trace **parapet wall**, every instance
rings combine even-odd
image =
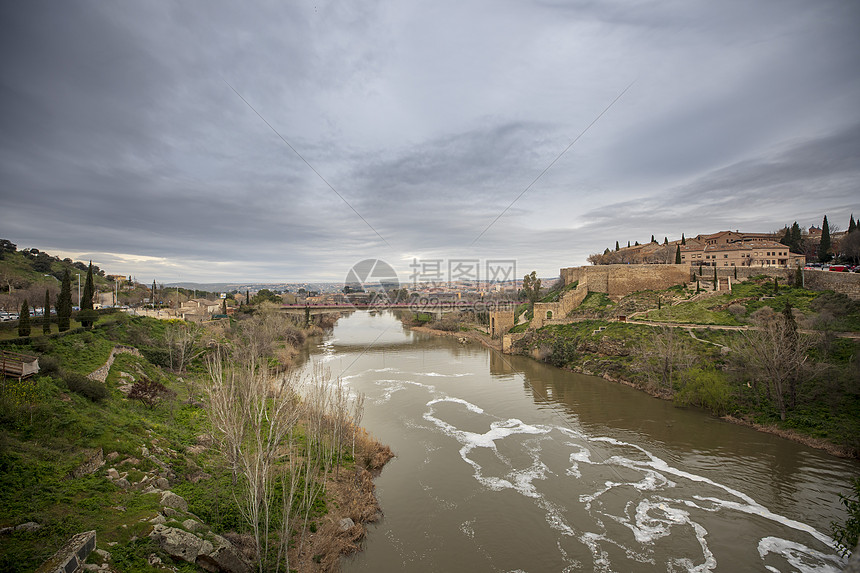
[[[617,299],[634,292],[645,290],[663,290],[672,286],[686,284],[690,279],[690,265],[660,264],[638,264],[632,265],[616,264],[561,269],[561,277],[566,285],[576,281],[587,284],[588,292],[599,292],[607,294],[611,298]]]

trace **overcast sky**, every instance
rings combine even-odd
[[[0,238],[61,255],[95,262],[109,272],[168,282],[343,280],[353,263],[371,257],[386,260],[406,279],[412,259],[516,259],[519,276],[533,269],[547,278],[614,244],[725,230],[770,231],[794,222],[820,225],[823,216],[845,230],[851,213],[860,217],[860,8],[856,0],[593,1],[273,2],[28,2],[0,3]]]

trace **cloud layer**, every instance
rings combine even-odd
[[[760,2],[436,2],[421,7],[405,3],[248,3],[210,2],[107,4],[97,2],[4,4],[0,9],[0,186],[0,235],[22,245],[92,259],[111,272],[134,274],[142,280],[255,281],[341,280],[354,262],[370,257],[384,258],[405,275],[413,258],[517,258],[519,268],[550,276],[615,243],[727,229],[771,230],[796,220],[806,227],[824,217],[845,227],[850,212],[860,216],[860,74],[859,5],[851,0],[809,2],[768,0]],[[633,87],[518,200],[524,189],[635,79]]]

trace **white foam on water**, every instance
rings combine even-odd
[[[474,527],[475,519],[462,523],[460,527],[460,531],[465,535],[471,539],[474,539],[475,534]]]
[[[427,372],[421,373],[413,373],[418,376],[439,377],[447,377],[452,378],[469,376],[473,376],[473,373],[453,373],[445,374],[447,373]]]
[[[772,536],[761,539],[758,545],[759,556],[763,559],[769,554],[781,555],[790,565],[803,573],[837,573],[845,567],[847,561],[836,555],[828,555],[799,543]],[[780,571],[774,567],[767,566],[767,570]]]

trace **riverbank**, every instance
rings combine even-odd
[[[592,352],[588,359],[582,360],[579,364],[553,365],[564,370],[585,375],[600,377],[608,381],[625,385],[662,400],[676,401],[675,395],[667,390],[625,377],[623,373],[628,370],[633,359],[628,351],[624,349],[625,342],[622,338],[611,341],[601,341],[588,349]],[[847,445],[836,443],[827,439],[813,436],[791,428],[780,427],[774,423],[760,423],[750,414],[735,412],[714,416],[726,422],[744,426],[824,451],[836,457],[851,459],[860,458],[860,449]],[[501,352],[501,344],[474,330],[459,332],[440,331],[426,326],[413,326],[411,330],[444,336],[464,337],[481,344],[490,349]],[[548,364],[549,353],[539,351],[540,343],[535,343],[530,353],[524,346],[517,354]],[[599,368],[587,367],[581,362],[596,364]],[[642,343],[642,337],[632,337],[633,342]],[[626,367],[620,364],[621,357],[627,361]],[[713,344],[708,341],[695,339],[704,344]],[[548,339],[552,342],[553,337],[549,335]],[[534,354],[542,354],[543,359]],[[625,325],[618,325],[624,328],[630,328]]]

